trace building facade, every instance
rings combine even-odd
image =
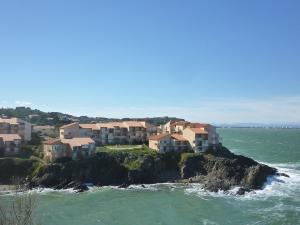
[[[80,130],[79,123],[75,122],[75,123],[68,124],[61,127],[60,130],[60,139],[66,139],[78,137],[82,137],[80,135]]]
[[[210,149],[214,150],[218,150],[221,144],[220,139],[215,127],[209,124],[195,123],[184,121],[178,121],[174,122],[170,121],[161,127],[163,132],[161,135],[152,136],[149,140],[149,147],[162,153],[164,148],[167,149],[171,148],[174,151],[178,151],[180,149],[191,150],[195,152],[201,152],[206,151]],[[184,140],[184,146],[179,147],[179,149],[175,147],[170,141],[172,137],[179,140]],[[169,144],[164,139],[168,137],[169,133]],[[163,146],[161,150],[158,146]],[[166,143],[169,147],[165,147]]]
[[[44,157],[46,161],[54,161],[58,159],[65,158],[70,158],[72,157],[72,153],[71,149],[66,146],[60,139],[55,139],[53,140],[49,140],[44,142],[43,145]]]
[[[170,121],[159,128],[143,121],[124,121],[120,122],[99,123],[91,124],[81,124],[77,122],[60,127],[60,138],[63,139],[82,138],[86,137],[94,140],[96,145],[130,144],[140,144],[149,142],[149,147],[159,152],[178,151],[183,151],[192,150],[196,152],[206,151],[209,149],[217,150],[220,146],[219,136],[216,131],[215,127],[209,124],[193,123],[186,121]]]
[[[0,134],[0,156],[16,156],[20,154],[21,148],[21,143],[22,139],[21,139],[20,135],[16,134]]]
[[[0,134],[17,134],[21,137],[22,141],[26,142],[31,140],[32,129],[32,125],[29,123],[21,119],[17,118],[0,118]]]
[[[182,135],[176,134],[161,134],[157,135],[154,135],[149,137],[149,148],[150,148],[160,153],[173,152],[181,152],[190,150],[190,148],[188,140],[183,137]]]
[[[183,131],[183,137],[185,137],[189,142],[191,149],[195,152],[199,152],[208,150],[209,146],[208,141],[208,132],[202,128],[185,128]]]
[[[60,129],[60,139],[68,139],[78,137],[90,137],[95,141],[97,145],[122,144],[137,144],[146,143],[150,134],[153,134],[155,129],[149,125],[145,122],[135,121],[125,121],[121,122],[100,123],[92,124],[84,124],[74,123],[63,126]]]
[[[57,139],[45,141],[43,144],[44,156],[47,161],[54,161],[58,159],[67,158],[71,158],[74,160],[87,158],[95,154],[95,141],[90,138],[86,138],[78,137],[80,138],[61,139]]]
[[[61,139],[61,142],[68,146],[66,147],[72,150],[72,160],[81,159],[87,158],[95,154],[96,147],[95,146],[95,141],[90,138],[82,137],[78,137],[80,138],[65,139]]]

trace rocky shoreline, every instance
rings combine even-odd
[[[212,151],[200,154],[191,153],[175,154],[146,154],[120,153],[113,154],[105,153],[99,153],[93,158],[82,161],[74,161],[62,163],[50,164],[43,167],[32,177],[25,182],[29,188],[45,187],[59,190],[72,188],[79,193],[88,190],[87,182],[96,186],[106,186],[111,185],[126,189],[129,185],[138,184],[171,183],[198,183],[202,184],[205,190],[216,192],[220,190],[227,191],[238,186],[240,188],[237,194],[243,194],[250,191],[261,189],[267,180],[267,177],[272,175],[289,176],[285,174],[278,174],[276,169],[257,162],[249,158],[231,153],[228,149],[224,148],[216,152]]]

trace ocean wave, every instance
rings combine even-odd
[[[300,194],[300,163],[289,163],[285,164],[267,164],[270,166],[277,168],[279,173],[284,173],[288,175],[290,177],[278,176],[271,176],[267,178],[267,181],[264,186],[262,190],[258,190],[254,193],[250,192],[245,195],[246,199],[248,196],[249,198],[254,197],[265,197],[263,198],[272,197],[294,197],[292,196],[298,197]]]
[[[191,184],[186,188],[184,190],[185,193],[190,195],[191,194],[196,195],[204,200],[208,197],[238,198],[243,200],[264,199],[272,197],[294,197],[298,199],[298,196],[300,196],[300,163],[287,163],[277,164],[263,163],[276,168],[277,168],[279,173],[286,173],[289,177],[273,175],[268,177],[266,182],[261,190],[257,190],[246,193],[243,195],[237,195],[237,191],[238,191],[240,187],[234,187],[233,189],[226,191],[221,190],[217,192],[212,192],[205,190],[201,184]]]
[[[182,186],[182,184],[166,183],[157,183],[153,184],[145,184],[131,185],[126,188],[122,188],[114,187],[117,188],[119,190],[124,190],[129,191],[134,190],[140,191],[138,190],[153,191],[170,190],[172,191],[173,190]]]
[[[26,194],[31,194],[46,195],[50,193],[58,193],[71,194],[76,193],[76,190],[72,189],[60,189],[44,188],[33,188],[35,189],[28,190],[22,191],[24,190],[15,191],[17,190],[9,190],[1,192],[0,191],[0,196],[5,196],[3,195],[9,196]]]
[[[237,193],[240,188],[241,187],[235,187],[227,191],[220,190],[217,192],[212,192],[205,189],[204,188],[202,184],[189,184],[189,186],[184,189],[184,193],[190,195],[196,195],[204,200],[208,200],[208,197],[221,197],[225,198],[237,196]]]
[[[154,184],[145,184],[129,185],[128,187],[124,188],[117,186],[104,186],[98,187],[100,186],[89,187],[89,189],[86,193],[93,192],[106,191],[110,190],[129,191],[158,191],[169,190],[171,191],[175,189],[175,188],[179,188],[180,184],[168,183],[156,183]]]
[[[64,189],[60,189],[44,188],[34,188],[36,189],[29,190],[28,193],[41,194],[55,193],[62,193],[71,194],[76,193],[76,190],[72,189],[74,188]]]

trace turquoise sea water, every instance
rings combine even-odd
[[[270,177],[263,190],[236,197],[234,189],[229,193],[212,193],[203,191],[200,185],[193,185],[187,186],[167,184],[147,185],[145,189],[140,186],[133,186],[129,189],[123,190],[111,187],[97,188],[85,193],[77,194],[66,191],[61,192],[45,191],[38,194],[39,205],[38,214],[44,225],[80,225],[84,224],[101,225],[184,225],[217,224],[224,225],[259,224],[300,224],[300,130],[266,129],[219,129],[224,145],[236,153],[245,155],[278,168],[282,172],[289,174],[291,178],[282,178]]]

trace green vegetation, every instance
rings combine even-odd
[[[153,150],[148,147],[149,146],[143,145],[124,145],[127,147],[105,146],[101,147],[97,147],[96,152],[105,152],[114,154],[115,153],[134,153],[139,155],[144,154],[158,154]]]
[[[41,145],[43,140],[42,139],[39,133],[33,132],[32,131],[31,139],[29,143],[31,145]]]
[[[165,116],[167,117],[162,117],[146,118],[140,120],[144,120],[149,123],[157,126],[165,124],[171,120],[174,121],[179,121],[184,120],[179,118],[173,117],[169,117]]]
[[[7,183],[13,182],[13,179],[23,178],[27,177],[31,177],[35,175],[36,173],[43,165],[40,161],[37,160],[32,158],[28,159],[14,158],[0,158],[0,178],[1,182],[9,182]]]
[[[141,163],[140,159],[132,160],[131,160],[127,158],[126,158],[123,164],[122,162],[122,164],[125,168],[129,170],[133,170],[137,169],[141,167]]]
[[[210,160],[215,160],[216,156],[212,154],[208,153],[207,153],[203,155],[205,159],[209,160],[212,161]]]
[[[36,109],[32,109],[28,107],[17,107],[15,108],[0,108],[0,115],[5,115],[9,117],[16,117],[37,125],[49,125],[60,126],[67,123],[71,122],[70,119],[72,116],[66,114],[55,112],[46,113]]]
[[[141,145],[107,145],[103,147],[106,147],[104,148],[113,149],[118,149],[116,150],[121,149],[131,149],[140,148],[143,146]]]
[[[30,156],[34,156],[39,158],[42,159],[43,159],[44,155],[42,147],[42,145],[31,145],[27,144],[29,145],[23,145],[21,149],[22,150],[21,155],[25,158],[29,158]]]
[[[203,156],[204,153],[200,153],[186,152],[187,153],[182,153],[181,156],[179,164],[182,165],[188,160],[192,158],[200,157]]]
[[[90,123],[95,121],[100,122],[108,122],[123,121],[130,120],[145,121],[154,125],[161,125],[166,123],[171,120],[176,121],[183,120],[175,117],[165,117],[143,118],[125,118],[121,119],[113,118],[93,117],[81,116],[79,117],[67,114],[56,112],[44,112],[36,109],[32,109],[28,107],[17,107],[15,108],[0,108],[0,115],[5,115],[9,117],[17,117],[36,125],[51,125],[57,127],[66,124],[70,123],[75,120],[84,123]]]

